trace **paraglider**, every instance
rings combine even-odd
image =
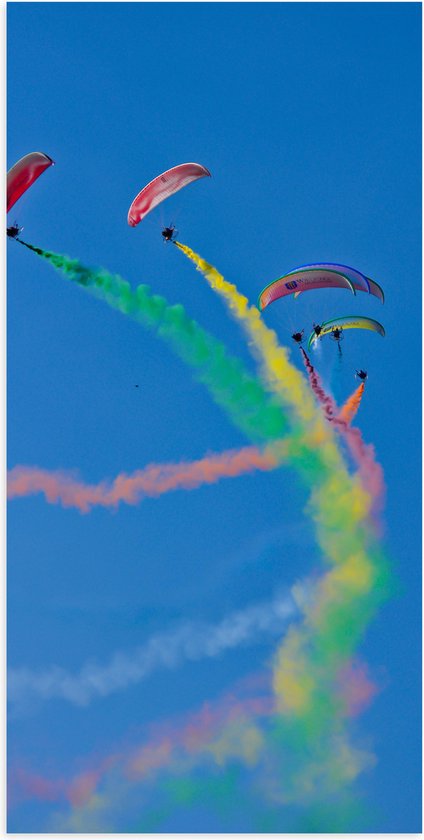
[[[176,166],[166,171],[151,181],[141,190],[132,203],[128,212],[128,225],[134,227],[155,207],[161,202],[181,189],[192,182],[206,176],[210,177],[211,174],[207,168],[197,163],[185,163]]]
[[[54,165],[54,161],[46,154],[39,152],[33,152],[20,159],[7,173],[7,213],[23,194],[48,167]]]
[[[340,327],[335,327],[331,332],[330,336],[334,341],[339,342],[344,339],[343,338],[343,329]]]
[[[384,304],[384,293],[379,285],[357,270],[343,264],[331,263],[315,263],[302,266],[289,272],[266,286],[259,295],[258,306],[260,310],[264,310],[269,304],[282,297],[293,294],[296,299],[303,291],[325,288],[347,288],[355,295],[357,290],[376,296]]]
[[[339,355],[342,356],[342,352],[340,344],[341,340],[343,340],[344,336],[343,335],[343,329],[340,327],[336,327],[331,331],[330,336],[337,344],[338,348]]]
[[[379,285],[361,272],[349,266],[343,264],[331,263],[319,263],[302,266],[295,271],[312,269],[331,270],[348,278],[356,291],[361,291],[376,296],[384,304],[384,293]],[[302,293],[302,288],[295,292],[295,299]]]
[[[316,338],[320,336],[322,330],[322,326],[314,323],[313,326],[313,334],[314,334]]]
[[[365,382],[368,376],[367,371],[361,369],[356,371],[355,377]]]
[[[357,328],[370,330],[378,333],[384,337],[385,333],[384,327],[380,323],[373,319],[361,316],[344,316],[340,318],[325,322],[319,328],[319,332],[314,324],[314,329],[309,338],[308,345],[309,349],[315,341],[327,334],[332,333],[336,330]]]
[[[375,296],[384,304],[385,298],[383,289],[374,281],[369,278],[367,278],[370,288],[370,293]]]
[[[300,292],[325,288],[345,288],[356,294],[355,289],[350,279],[342,273],[329,268],[313,267],[301,268],[284,275],[266,286],[259,295],[258,304],[258,308],[262,311],[271,303],[280,298]]]
[[[298,344],[301,345],[303,341],[303,337],[304,331],[303,329],[302,331],[293,333],[292,335],[292,339]]]
[[[7,236],[11,238],[16,239],[23,229],[23,227],[19,227],[19,226],[16,221],[12,226],[8,227],[6,231],[7,232]]]
[[[164,241],[173,241],[177,233],[177,232],[174,225],[170,225],[172,226],[166,227],[162,230],[162,234],[161,234],[164,239]]]

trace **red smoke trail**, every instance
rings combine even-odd
[[[279,457],[274,457],[270,450],[262,451],[253,446],[235,450],[229,450],[220,454],[212,454],[197,461],[174,464],[152,464],[130,475],[119,474],[112,483],[103,481],[96,485],[89,485],[77,480],[67,472],[52,472],[35,467],[17,466],[8,472],[8,499],[26,496],[42,492],[50,504],[60,503],[65,507],[75,507],[83,513],[88,512],[93,506],[116,507],[120,502],[135,505],[145,496],[156,497],[177,488],[192,489],[204,484],[212,484],[225,477],[233,477],[259,470],[267,471],[275,468],[279,462]],[[280,455],[284,454],[280,447]]]
[[[302,347],[300,349],[303,356],[304,363],[307,371],[312,390],[322,405],[327,419],[333,421],[338,411],[337,405],[329,395],[327,395],[322,386],[318,375],[311,363],[309,358]]]
[[[351,420],[359,407],[360,401],[365,387],[363,382],[339,412],[336,404],[330,396],[326,394],[319,377],[304,349],[300,347],[311,386],[314,393],[323,407],[327,419],[337,425],[346,441],[352,456],[358,465],[362,484],[371,497],[371,508],[374,515],[381,510],[384,491],[384,480],[383,471],[380,465],[376,460],[374,447],[370,444],[364,444],[360,430],[349,425]]]

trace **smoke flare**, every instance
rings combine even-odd
[[[339,413],[337,419],[343,423],[349,425],[351,424],[359,409],[365,388],[365,383],[361,382],[357,389],[354,392],[346,401]]]

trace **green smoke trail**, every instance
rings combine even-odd
[[[185,810],[200,803],[203,809],[213,808],[214,814],[219,814],[224,819],[234,807],[241,801],[242,793],[239,783],[241,773],[239,767],[232,766],[218,773],[213,773],[195,778],[191,775],[184,775],[161,782],[159,798],[161,802],[145,810],[141,819],[135,819],[128,829],[130,833],[147,833],[163,831],[164,823],[173,817],[176,812]],[[191,814],[191,825],[194,819]]]
[[[287,429],[287,422],[278,402],[269,397],[259,381],[248,373],[239,359],[229,354],[224,345],[190,318],[181,304],[170,305],[164,297],[151,293],[149,286],[142,284],[132,290],[130,284],[118,275],[114,275],[102,269],[91,269],[81,264],[78,260],[33,246],[21,240],[16,240],[43,258],[73,282],[84,288],[94,296],[141,323],[170,345],[180,358],[195,370],[196,378],[206,386],[217,404],[226,410],[235,425],[250,438],[258,442],[279,439]]]
[[[244,827],[246,831],[265,832],[339,832],[345,830],[352,830],[358,815],[357,803],[349,792],[345,792],[326,803],[313,803],[300,814],[297,807],[283,808],[269,802],[261,807],[255,797],[245,795],[245,772],[231,764],[227,769],[194,778],[185,776],[170,780],[163,784],[163,790],[169,803],[164,810],[167,820],[172,814],[172,804],[176,808],[184,808],[201,803],[202,808],[208,807],[224,819],[232,816],[232,822]]]
[[[127,832],[132,833],[145,833],[172,830],[172,821],[176,814],[181,813],[199,805],[203,812],[208,809],[222,820],[222,831],[228,831],[228,821],[237,826],[238,831],[249,831],[257,833],[338,833],[360,831],[363,823],[363,806],[359,810],[357,798],[345,790],[327,802],[312,803],[300,812],[299,806],[283,807],[270,802],[262,803],[252,795],[246,796],[245,775],[238,767],[232,765],[227,768],[194,777],[185,775],[164,782],[160,785],[159,802],[144,809],[142,817],[129,822]],[[190,810],[190,823],[194,832],[193,814]],[[198,830],[203,830],[200,824]]]
[[[366,525],[367,499],[355,481],[342,469],[337,448],[329,448],[327,440],[317,440],[315,450],[294,430],[292,434],[292,456],[301,476],[312,491],[308,512],[315,521],[318,544],[330,568],[315,585],[313,603],[305,604],[303,625],[295,629],[278,651],[274,667],[276,696],[282,700],[271,742],[290,748],[289,767],[281,768],[281,785],[285,792],[283,801],[295,802],[307,792],[310,797],[326,794],[338,786],[351,784],[371,760],[368,754],[352,747],[347,736],[344,712],[334,688],[338,670],[355,649],[377,607],[387,596],[387,566],[382,552]],[[66,276],[109,304],[139,321],[171,344],[179,356],[195,370],[200,381],[207,385],[217,403],[224,407],[239,427],[255,440],[281,437],[286,427],[281,406],[271,401],[258,382],[246,374],[240,362],[227,355],[224,347],[189,318],[182,306],[170,306],[164,298],[151,294],[147,286],[139,286],[135,291],[119,276],[86,268],[77,261],[27,245]],[[323,458],[323,443],[327,444],[328,458]],[[337,462],[339,471],[332,469]]]

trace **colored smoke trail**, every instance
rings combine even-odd
[[[278,714],[273,716],[271,744],[283,746],[288,755],[274,758],[284,775],[276,793],[287,802],[321,797],[331,785],[349,785],[372,760],[351,744],[346,724],[345,708],[338,693],[338,674],[352,656],[377,608],[387,595],[386,560],[367,522],[371,501],[360,482],[347,473],[332,427],[316,409],[313,398],[300,373],[289,363],[287,351],[279,347],[275,334],[265,326],[258,311],[208,264],[188,249],[198,268],[225,298],[231,310],[242,323],[261,362],[262,375],[266,385],[289,410],[293,428],[290,440],[290,460],[311,491],[308,512],[316,527],[317,542],[328,568],[302,603],[302,621],[290,630],[276,653],[273,669],[273,686]],[[226,388],[223,398],[221,379],[218,387],[210,372],[209,340],[219,347],[226,374],[229,358],[220,344],[202,331],[203,356],[200,362],[194,348],[199,329],[180,307],[171,307],[161,298],[150,296],[142,286],[134,294],[124,281],[105,272],[91,272],[75,261],[46,252],[40,253],[73,280],[83,285],[115,307],[135,317],[172,343],[178,354],[196,369],[215,397],[254,441],[281,437],[283,421],[275,402],[271,409],[277,410],[278,424],[260,421],[258,429],[258,412],[246,422],[243,413],[246,400],[245,388],[237,391],[237,375],[225,380]],[[249,380],[261,394],[261,411],[264,411],[264,393],[255,380]],[[166,312],[180,312],[178,327]],[[137,302],[140,296],[144,299],[141,309]]]
[[[265,325],[257,308],[249,305],[249,301],[211,265],[186,245],[176,242],[176,246],[181,250],[203,275],[213,290],[222,296],[230,310],[245,330],[250,340],[250,346],[261,360],[261,374],[268,386],[284,405],[289,404],[296,412],[298,422],[294,425],[290,455],[300,474],[313,491],[314,504],[318,505],[316,516],[321,517],[320,507],[328,505],[328,499],[333,498],[334,509],[344,516],[346,531],[351,521],[353,529],[371,505],[371,500],[367,492],[350,476],[344,463],[330,425],[324,422],[321,413],[316,411],[314,400],[301,375],[288,359],[287,351],[279,346],[276,334]],[[337,412],[337,408],[319,385],[319,397],[325,400],[328,416]],[[302,351],[309,364],[310,372],[318,386],[318,378],[306,354]],[[334,557],[332,562],[340,562],[340,557]],[[355,446],[358,454],[358,443],[356,435]],[[320,484],[320,493],[315,492]]]
[[[129,784],[140,782],[147,784],[163,769],[173,770],[184,769],[189,771],[198,760],[208,756],[218,766],[224,766],[229,759],[242,756],[250,762],[254,761],[259,746],[263,743],[261,734],[255,725],[263,718],[269,717],[273,712],[273,699],[269,692],[263,690],[260,694],[238,697],[232,692],[215,702],[205,702],[199,711],[189,713],[179,722],[166,721],[151,727],[151,735],[142,743],[124,751],[118,750],[102,759],[82,773],[68,780],[62,777],[51,780],[17,766],[12,769],[9,789],[11,806],[26,799],[37,799],[41,801],[67,801],[76,808],[85,806],[109,772],[119,765],[122,778]]]
[[[75,673],[55,665],[43,670],[34,670],[23,667],[8,670],[8,701],[24,711],[36,701],[59,699],[78,706],[85,706],[94,700],[105,697],[145,681],[152,673],[162,669],[175,669],[185,663],[217,658],[239,647],[255,644],[267,637],[279,637],[286,628],[288,622],[298,616],[297,606],[290,593],[283,593],[269,600],[252,604],[241,610],[231,612],[215,623],[186,621],[165,632],[153,635],[140,646],[127,652],[121,651],[114,654],[106,664],[96,663],[90,659]]]
[[[333,420],[337,413],[337,407],[333,399],[324,391],[319,378],[304,349],[300,347],[303,359],[308,375],[311,387],[314,393],[323,407],[327,419]]]
[[[312,423],[315,418],[314,404],[306,387],[303,378],[294,366],[290,364],[288,351],[279,345],[276,333],[266,326],[257,307],[250,305],[248,299],[238,291],[235,285],[227,282],[218,271],[190,248],[175,240],[174,244],[181,250],[203,275],[213,290],[223,297],[234,316],[243,325],[262,364],[262,374],[264,379],[284,400],[285,405],[294,413],[295,418],[299,417],[304,423]]]
[[[312,751],[314,759],[292,774],[293,796],[307,786],[319,792],[319,779],[328,763],[331,745],[341,738],[343,730],[339,706],[335,698],[335,675],[353,653],[377,607],[387,595],[385,558],[366,522],[371,502],[369,493],[347,472],[331,432],[323,428],[317,458],[306,473],[299,458],[298,465],[303,476],[308,478],[311,491],[309,512],[316,525],[318,543],[330,568],[316,584],[313,598],[303,606],[304,620],[300,626],[291,628],[276,654],[274,670],[274,688],[286,735],[295,731],[298,737],[298,758]],[[264,380],[285,403],[289,402],[303,425],[315,422],[316,410],[298,372],[290,365],[286,353],[279,348],[275,335],[260,319],[259,311],[209,264],[187,247],[176,243],[216,291],[224,298],[231,311],[241,323],[261,360]],[[346,735],[339,755],[355,776],[355,749],[349,745]],[[334,772],[341,764],[334,755]],[[327,412],[332,405],[326,402]]]
[[[275,332],[266,326],[257,307],[249,304],[248,298],[240,293],[235,285],[227,281],[215,268],[186,245],[177,242],[173,243],[183,252],[205,278],[212,289],[223,298],[231,313],[241,325],[249,339],[249,347],[260,363],[260,375],[268,389],[276,396],[291,418],[292,424],[293,458],[299,471],[308,473],[307,480],[308,484],[315,481],[318,464],[320,469],[335,471],[349,481],[349,477],[345,468],[331,428],[323,420],[321,413],[317,412],[313,398],[301,373],[289,362],[289,351],[280,346]]]
[[[220,773],[238,761],[258,777],[269,807],[275,802],[275,794],[270,776],[269,758],[275,751],[271,727],[275,712],[275,702],[266,677],[253,675],[218,700],[204,703],[200,710],[188,713],[178,720],[163,721],[150,726],[148,736],[141,743],[119,748],[86,766],[84,770],[69,778],[59,776],[52,780],[16,764],[11,770],[9,792],[11,808],[26,800],[67,803],[72,807],[71,812],[60,817],[57,830],[86,831],[90,821],[90,809],[95,802],[101,803],[101,811],[106,811],[108,821],[105,826],[96,824],[93,830],[110,830],[111,818],[110,809],[117,805],[119,813],[126,804],[126,799],[135,787],[140,794],[153,794],[164,781],[163,773],[189,781],[193,772],[199,765],[219,768]],[[375,687],[368,681],[363,665],[347,663],[344,671],[339,673],[339,694],[347,717],[358,713],[358,705],[364,708],[375,693]],[[365,752],[356,752],[357,769],[372,766],[372,756]],[[110,779],[118,792],[118,802],[111,793]],[[337,781],[343,782],[343,771],[340,780],[333,780],[338,790]],[[278,777],[284,787],[284,773],[282,779]],[[282,758],[288,760],[288,754]]]
[[[361,382],[357,389],[354,392],[346,401],[340,410],[340,411],[336,419],[346,424],[350,425],[359,409],[365,388],[365,383]]]
[[[129,475],[121,473],[111,482],[103,481],[94,485],[87,484],[75,478],[72,473],[64,471],[49,471],[37,467],[17,466],[8,471],[7,497],[11,499],[42,493],[50,504],[61,504],[66,508],[76,508],[82,513],[88,513],[94,506],[111,507],[115,508],[122,502],[131,505],[137,505],[145,497],[157,497],[170,491],[181,489],[191,490],[206,484],[213,484],[223,478],[231,478],[250,473],[257,470],[268,471],[276,468],[286,457],[287,444],[282,441],[263,450],[253,446],[209,455],[196,461],[173,464],[151,464]]]
[[[225,346],[190,318],[181,304],[170,305],[163,296],[152,295],[148,286],[143,284],[132,290],[130,284],[119,276],[100,269],[96,270],[85,267],[77,260],[39,248],[17,239],[23,245],[46,260],[66,277],[109,305],[136,320],[170,345],[179,357],[195,371],[196,378],[206,386],[216,403],[225,409],[234,424],[256,443],[281,438],[286,431],[287,423],[280,406],[268,396],[258,380],[246,371],[241,361],[227,352]]]
[[[335,401],[325,392],[320,379],[308,356],[302,347],[300,348],[308,375],[311,387],[324,409],[326,417],[331,421],[335,420],[337,422],[344,425],[350,425],[356,414],[359,408],[366,384],[362,382],[352,395],[347,399],[345,403],[339,411]]]
[[[370,510],[372,515],[377,516],[381,510],[384,491],[384,477],[382,468],[376,460],[374,446],[364,443],[360,430],[349,425],[358,409],[366,385],[362,382],[339,412],[335,403],[329,395],[327,395],[321,383],[319,376],[303,348],[300,348],[309,377],[311,387],[318,400],[323,407],[327,419],[335,423],[346,441],[350,452],[358,466],[362,484],[371,499],[371,505]]]

